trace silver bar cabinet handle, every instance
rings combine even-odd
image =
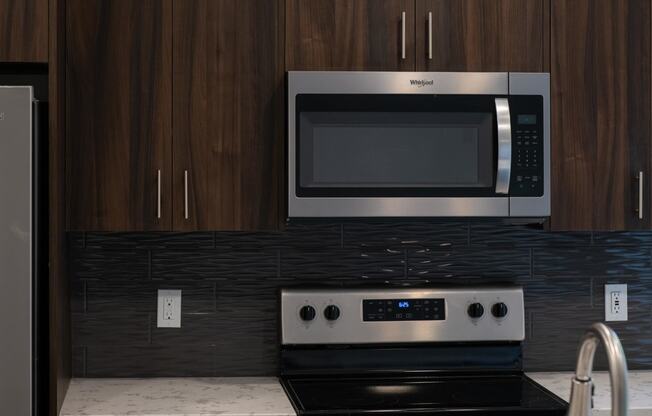
[[[157,218],[160,219],[161,217],[161,172],[160,168],[157,172]]]
[[[512,145],[511,122],[509,103],[508,98],[496,98],[495,103],[498,132],[498,161],[495,194],[508,194],[511,176],[512,154]]]
[[[186,169],[184,172],[184,216],[187,221],[189,219],[188,198],[188,172]]]
[[[402,31],[401,37],[402,35],[401,44],[401,59],[405,60],[406,58],[406,13],[404,10],[401,14],[401,33]]]
[[[428,46],[428,59],[431,60],[433,59],[433,29],[432,12],[428,12],[428,37],[429,41]]]
[[[644,181],[643,172],[639,171],[637,176],[638,184],[638,207],[636,211],[637,211],[638,215],[638,219],[642,220],[643,218],[644,193]]]

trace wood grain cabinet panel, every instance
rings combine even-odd
[[[48,62],[48,0],[0,0],[0,62]]]
[[[552,228],[556,230],[615,230],[648,229],[651,223],[650,195],[652,178],[650,170],[651,129],[650,6],[650,0],[553,0],[551,15],[552,143]],[[636,210],[639,196],[637,183],[634,179],[639,171],[644,172],[643,219],[639,219]]]
[[[283,65],[282,33],[279,29],[280,2],[276,0],[185,0],[174,2],[174,228],[182,230],[249,230],[276,229],[279,225],[279,203],[284,198],[279,191],[283,173],[284,76]]]
[[[126,231],[172,229],[171,121],[172,79],[172,0],[68,0],[66,15],[66,123],[67,127],[66,168],[67,222],[69,229]],[[159,219],[158,198],[158,170],[161,170],[161,206]]]
[[[425,71],[506,71],[541,72],[544,68],[545,33],[547,33],[547,14],[544,10],[547,0],[416,0],[416,49],[417,69]]]
[[[415,70],[414,30],[414,0],[286,0],[286,65],[288,70],[373,70],[383,71]],[[405,34],[402,29],[402,15],[405,11]],[[403,42],[405,42],[405,59],[402,53]]]

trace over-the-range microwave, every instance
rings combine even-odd
[[[542,218],[550,215],[550,78],[548,73],[318,72],[288,72],[288,142],[289,217],[506,217]]]

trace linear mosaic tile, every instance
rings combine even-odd
[[[369,222],[363,223],[353,222],[343,223],[343,243],[345,248],[359,249],[371,247],[398,250],[408,247],[421,247],[431,249],[443,248],[448,249],[467,246],[469,238],[469,224],[465,222],[412,222],[389,223],[385,222]]]
[[[526,249],[493,249],[475,250],[471,249],[449,250],[439,250],[419,249],[408,251],[408,276],[431,277],[444,277],[448,278],[461,277],[515,278],[530,275],[530,251]]]
[[[187,251],[183,250],[179,251],[164,250],[152,252],[152,279],[221,279],[236,278],[246,276],[256,276],[261,277],[276,276],[279,270],[278,265],[279,255],[277,250],[265,250],[248,252],[238,251],[204,250]]]
[[[215,282],[200,282],[177,280],[173,282],[161,281],[137,281],[127,284],[123,281],[118,280],[110,281],[103,280],[101,281],[90,281],[84,282],[86,286],[86,312],[90,313],[120,311],[126,311],[132,313],[155,313],[157,306],[157,290],[174,289],[182,290],[183,296],[183,310],[187,313],[206,313],[215,311]],[[77,302],[73,297],[73,303]]]
[[[158,345],[120,346],[105,345],[107,346],[90,346],[86,348],[85,377],[178,377],[191,375],[201,377],[209,377],[215,375],[215,346],[188,346],[184,345],[162,346]]]
[[[150,320],[148,314],[135,314],[120,312],[105,312],[103,313],[97,313],[77,315],[73,315],[73,325],[72,330],[75,335],[73,345],[83,346],[104,345],[110,345],[114,346],[123,345],[144,345],[150,343]]]
[[[320,279],[364,279],[377,280],[405,277],[405,254],[403,250],[385,249],[387,250],[372,249],[363,251],[342,249],[331,251],[302,251],[294,250],[281,252],[281,276],[313,281]]]
[[[143,250],[113,250],[107,251],[88,249],[75,249],[71,251],[70,267],[73,273],[73,279],[90,279],[121,280],[141,280],[149,278],[149,251]]]
[[[648,232],[606,232],[602,233],[596,233],[593,237],[593,244],[597,245],[614,246],[621,246],[652,247],[652,233]]]
[[[652,320],[652,232],[620,233],[549,233],[540,226],[510,225],[498,220],[451,220],[332,222],[315,221],[289,222],[283,232],[117,233],[69,233],[73,346],[73,374],[78,377],[220,376],[274,375],[278,364],[278,290],[283,287],[310,286],[350,287],[363,286],[418,286],[456,283],[475,284],[502,282],[521,284],[525,291],[526,317],[525,366],[527,370],[572,370],[579,338],[589,324],[603,319],[604,283],[625,283],[629,284],[630,321],[610,324],[621,335],[631,368],[652,369]],[[182,329],[156,328],[156,290],[182,289]],[[598,355],[597,366],[604,369],[605,361]]]
[[[497,246],[502,247],[517,247],[521,248],[534,247],[584,246],[591,244],[591,232],[579,233],[580,232],[567,233],[555,233],[545,232],[542,225],[514,225],[497,220],[479,220],[470,223],[470,245],[474,247],[493,247]]]
[[[652,274],[652,263],[649,249],[636,247],[607,246],[609,247],[584,247],[544,248],[533,252],[533,275],[554,277],[591,276],[634,276],[644,274]]]

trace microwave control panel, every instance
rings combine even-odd
[[[543,124],[543,98],[539,96],[513,96],[509,98],[511,114],[512,140],[512,164],[510,190],[510,196],[542,196],[544,191],[544,168],[543,159],[544,155]]]

